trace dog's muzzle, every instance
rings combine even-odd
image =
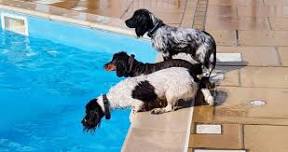
[[[136,28],[135,23],[134,25],[133,19],[127,19],[125,22],[126,26],[130,28]]]
[[[104,65],[105,70],[108,71],[115,71],[116,70],[116,66],[115,65],[111,63],[108,63]]]

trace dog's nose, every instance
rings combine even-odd
[[[107,64],[104,64],[103,68],[104,67],[105,70],[109,64],[110,63],[105,63]]]
[[[84,118],[81,122],[82,124],[86,124],[87,120],[85,119]]]
[[[132,23],[131,19],[127,19],[125,22],[126,26],[130,28],[134,28],[133,24]]]
[[[129,22],[128,18],[125,22],[126,25],[130,24],[127,22]]]

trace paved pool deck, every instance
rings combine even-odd
[[[28,10],[37,9],[47,14],[54,14],[47,17],[58,20],[60,16],[69,17],[68,21],[75,22],[81,20],[81,24],[97,28],[102,27],[118,27],[111,30],[134,34],[125,28],[122,21],[130,16],[136,8],[148,8],[170,25],[204,29],[213,35],[217,42],[217,51],[227,59],[236,59],[217,63],[217,70],[222,80],[218,82],[215,91],[217,106],[213,107],[205,105],[198,101],[193,108],[186,108],[173,113],[147,119],[142,117],[149,118],[148,113],[142,113],[136,117],[140,121],[132,125],[133,134],[130,133],[129,138],[136,143],[128,145],[131,149],[127,148],[122,151],[149,151],[153,149],[157,151],[179,151],[224,152],[229,150],[233,152],[241,151],[258,152],[287,152],[288,148],[288,76],[288,0],[183,0],[106,0],[53,0],[49,5],[41,0],[30,0],[34,6],[13,1],[1,0],[1,4],[10,5],[22,5],[17,7],[26,6]],[[187,126],[191,126],[189,142],[186,146],[183,136],[187,130]],[[187,124],[189,117],[193,115],[191,125]],[[114,19],[104,19],[98,15],[111,17]],[[96,26],[93,22],[99,22],[104,23]],[[180,119],[183,123],[172,123]],[[240,63],[238,59],[240,53]]]

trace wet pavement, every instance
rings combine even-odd
[[[286,152],[288,148],[286,142],[288,139],[288,114],[287,110],[288,104],[286,101],[288,98],[288,0],[282,0],[191,0],[125,0],[121,1],[117,0],[46,0],[26,0],[35,3],[43,3],[71,10],[112,17],[120,19],[127,19],[137,8],[147,8],[153,12],[167,23],[174,26],[191,27],[204,29],[213,35],[217,43],[217,51],[220,53],[228,53],[224,56],[235,55],[230,53],[238,53],[241,57],[241,61],[218,62],[217,69],[218,75],[222,74],[215,90],[217,106],[213,107],[196,103],[193,114],[189,145],[189,151],[196,151],[196,149],[202,149],[211,150],[216,149],[229,150],[246,150],[250,152]],[[196,133],[197,124],[221,124],[221,134],[200,134]],[[134,132],[133,138],[137,138],[146,134],[144,130]],[[155,135],[153,138],[163,140]],[[172,141],[165,143],[171,146]]]
[[[288,57],[288,35],[287,31],[288,25],[288,1],[282,0],[268,1],[270,0],[209,0],[206,18],[205,29],[214,36],[217,42],[217,51],[225,53],[241,53],[242,59],[242,64],[236,63],[234,64],[218,66],[219,69],[224,71],[224,79],[216,89],[218,106],[212,107],[204,105],[196,106],[194,110],[193,122],[191,131],[190,146],[190,152],[194,149],[243,149],[252,152],[285,152],[288,148],[285,142],[288,138],[288,123],[287,104],[286,100],[288,97],[288,69],[287,65]],[[197,124],[222,124],[222,135],[197,134],[195,131]]]

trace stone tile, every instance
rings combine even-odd
[[[188,141],[189,132],[187,132],[190,128],[193,111],[193,107],[189,107],[191,108],[186,108],[180,109],[174,112],[157,115],[153,115],[147,112],[138,113],[129,119],[133,120],[131,122],[130,129],[125,141],[122,149],[123,151],[134,152],[135,150],[139,151],[140,146],[144,146],[146,148],[141,148],[140,151],[146,152],[147,151],[154,151],[156,150],[160,152],[173,151],[183,151]]]
[[[208,16],[206,22],[206,29],[211,30],[253,30],[270,30],[270,26],[267,18],[263,18],[247,17],[230,17],[212,16]]]
[[[184,108],[176,111],[175,112],[167,113],[159,115],[154,115],[149,112],[144,112],[138,113],[134,116],[133,121],[130,126],[134,127],[135,128],[147,129],[151,130],[160,131],[181,132],[183,133],[187,131],[187,126],[190,125],[190,120],[191,118],[187,116],[191,115],[192,109],[193,108]]]
[[[87,0],[83,1],[75,0],[65,1],[54,1],[51,5],[70,10],[73,9],[78,8],[77,11],[105,16],[114,17],[125,19],[131,16],[133,12],[137,9],[142,8],[146,8],[153,12],[161,18],[167,23],[175,23],[179,24],[181,20],[185,10],[186,4],[190,5],[194,4],[193,0],[192,2],[184,0],[171,1],[161,0],[157,1],[151,0],[121,0],[123,1],[115,0],[106,1],[96,0]],[[33,0],[25,0],[28,1],[37,2],[39,1]]]
[[[282,30],[287,31],[288,29],[288,18],[278,18],[272,17],[270,18],[269,19],[271,24],[272,30]]]
[[[234,31],[221,30],[219,31],[209,30],[208,32],[213,36],[217,44],[218,47],[220,45],[225,46],[235,46],[236,44],[236,32]]]
[[[183,151],[184,149],[184,141],[183,137],[187,133],[178,133],[167,131],[160,131],[148,130],[144,129],[132,128],[130,133],[125,143],[122,148],[122,152],[136,152],[134,151],[141,152],[146,152],[153,151],[157,150],[157,152],[172,152]]]
[[[234,53],[241,53],[243,61],[242,65],[246,65],[265,66],[275,66],[280,65],[280,63],[277,51],[276,50],[274,47],[223,47],[219,46],[221,47],[217,47],[217,52]]]
[[[283,89],[261,88],[250,88],[228,87],[218,87],[217,90],[217,95],[216,100],[219,104],[215,107],[213,116],[210,116],[210,119],[203,118],[203,116],[195,120],[199,122],[208,122],[212,123],[216,122],[231,123],[266,124],[279,124],[284,125],[288,124],[288,113],[287,109],[288,103],[284,100],[288,98],[288,89]],[[267,104],[258,106],[251,105],[251,101],[255,100],[263,100]],[[193,120],[196,116],[203,115],[201,114],[197,114],[195,109]]]
[[[240,73],[240,77],[241,85],[245,87],[258,87],[277,88],[288,88],[288,68],[286,67],[245,67],[241,69]]]
[[[184,13],[183,20],[182,18],[181,25],[183,27],[187,27],[191,28],[193,23],[194,12],[196,8],[194,3],[193,5],[191,1],[188,1],[187,7],[189,6],[192,8],[187,9],[186,7],[186,11]],[[190,6],[192,5],[193,7]]]
[[[208,105],[197,105],[199,106],[195,106],[194,108],[192,121],[193,123],[202,122],[212,122],[214,118],[214,107],[212,107]],[[191,125],[191,130],[190,128],[191,133],[195,133],[196,127],[195,129],[195,125]]]
[[[165,0],[157,0],[159,1],[151,0],[134,0],[134,1],[131,7],[138,8],[146,8],[150,10],[155,10],[168,11],[172,12],[170,11],[176,12],[183,11],[187,3],[187,1],[185,0],[169,1]],[[163,9],[164,8],[166,9]]]
[[[192,18],[192,17],[188,19],[183,19],[183,20],[180,25],[181,27],[190,28],[191,28],[193,23]]]
[[[281,61],[281,64],[285,66],[288,66],[288,47],[279,47],[278,50]]]
[[[181,25],[181,23],[167,23],[167,25],[176,27],[180,27]]]
[[[270,7],[270,5],[275,6],[288,6],[288,1],[286,0],[272,0],[274,1],[268,0],[264,0],[265,5],[269,5]]]
[[[209,5],[209,9],[207,11],[207,16],[214,16],[229,17],[236,17],[237,15],[237,10],[236,6],[229,6],[213,5]]]
[[[255,46],[288,46],[287,40],[288,38],[288,31],[239,31],[239,43],[240,45]]]
[[[125,0],[121,1],[113,0],[102,2],[98,0],[88,0],[84,2],[83,2],[76,0],[72,0],[70,1],[65,1],[58,3],[52,5],[55,6],[63,8],[70,9],[71,9],[75,7],[84,7],[88,8],[83,12],[89,13],[106,16],[113,17],[121,17],[121,16],[125,11],[128,7],[132,0]]]
[[[241,16],[258,17],[288,17],[288,14],[286,10],[287,8],[283,6],[276,6],[262,5],[260,5],[255,6],[238,6],[238,15]]]
[[[224,63],[228,63],[226,62],[230,63],[233,62],[240,63],[242,62],[242,58],[241,53],[236,52],[234,53],[228,52],[230,53],[226,52],[228,53],[217,53],[216,58],[217,56],[217,62]]]
[[[184,13],[184,12],[183,8],[181,12],[165,11],[159,11],[159,8],[155,8],[151,9],[148,8],[150,11],[158,17],[162,19],[165,23],[178,23],[178,25],[181,21],[182,17]],[[120,18],[124,20],[129,18],[133,15],[134,11],[140,8],[142,8],[140,4],[140,7],[139,8],[137,7],[130,7],[130,9],[126,12],[125,13],[125,14]],[[161,8],[160,10],[162,10]]]
[[[240,86],[240,77],[239,73],[240,75],[239,69],[243,67],[239,66],[218,66],[217,65],[216,70],[219,70],[219,73],[224,73],[224,80],[220,81],[219,84],[219,85],[224,86]]]
[[[227,149],[225,150],[215,149],[217,150],[209,149],[195,149],[194,152],[246,152],[246,150],[231,150]]]
[[[218,124],[196,124],[196,134],[220,134],[221,136],[222,130],[222,125]]]
[[[287,131],[288,133],[288,126],[274,126],[254,125],[245,125],[244,130],[245,133],[244,138],[245,144],[245,148],[249,149],[249,152],[287,152],[288,147],[287,143],[288,137]]]
[[[63,2],[63,0],[39,0],[37,1],[36,2],[36,3],[45,4],[50,4],[48,5],[58,3],[60,2]]]
[[[209,5],[217,5],[224,6],[222,5],[227,6],[249,6],[264,5],[263,2],[263,0],[209,0]]]
[[[196,148],[208,148],[219,149],[223,148],[228,149],[238,149],[243,148],[243,143],[242,126],[239,124],[223,124],[222,127],[223,127],[223,131],[222,135],[218,135],[198,134],[191,134],[190,136],[189,147]]]

